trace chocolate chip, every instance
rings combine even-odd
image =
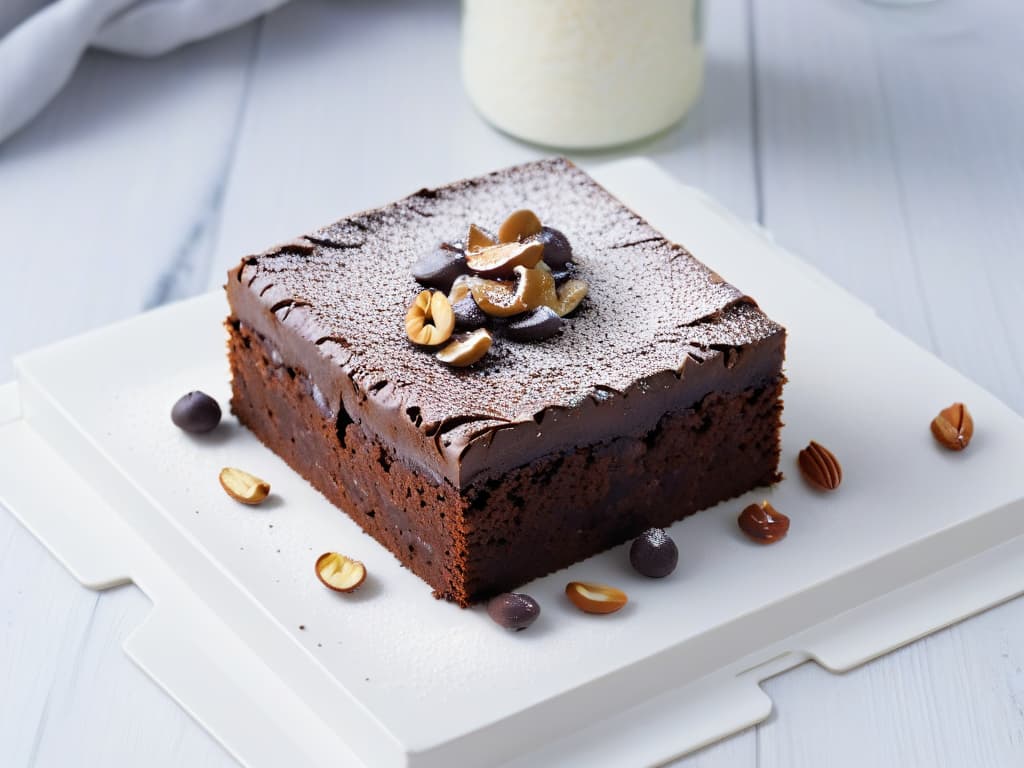
[[[488,317],[479,307],[470,295],[452,304],[452,308],[455,318],[455,324],[457,329],[462,330],[474,330],[482,327],[487,323]]]
[[[467,271],[465,255],[463,251],[456,246],[446,243],[441,243],[431,251],[420,258],[414,265],[412,269],[412,276],[423,285],[436,288],[445,292],[449,291],[455,278]]]
[[[543,260],[554,270],[562,268],[573,259],[572,247],[567,237],[559,230],[549,227],[543,227],[536,237],[537,241],[543,243],[544,247]]]
[[[504,628],[519,631],[523,630],[530,626],[540,614],[540,606],[533,598],[525,594],[517,593],[505,593],[490,600],[487,605],[487,611],[492,620]]]
[[[171,418],[174,424],[186,432],[195,433],[204,433],[213,430],[219,423],[222,415],[220,406],[212,397],[200,391],[192,391],[180,398],[174,405],[171,412]]]
[[[541,306],[520,318],[508,323],[504,330],[507,337],[516,341],[538,341],[546,339],[557,333],[563,326],[565,322],[554,310],[546,306]]]
[[[678,560],[678,549],[674,542],[662,528],[650,528],[642,533],[631,545],[629,556],[632,565],[639,573],[650,578],[662,578],[667,576],[675,570]]]

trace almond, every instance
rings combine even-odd
[[[317,559],[315,566],[317,578],[328,588],[335,591],[347,593],[354,591],[364,582],[367,574],[365,567],[362,563],[335,552],[326,552]]]
[[[627,595],[622,591],[616,588],[600,584],[574,581],[567,584],[565,592],[570,601],[583,612],[595,614],[606,614],[616,612],[625,606],[628,601]]]
[[[240,469],[228,467],[222,469],[219,475],[220,484],[230,497],[240,502],[253,505],[261,503],[270,494],[270,484],[261,479]]]
[[[972,438],[974,429],[973,419],[966,406],[962,403],[957,402],[942,410],[931,423],[931,430],[935,440],[949,450],[960,451],[967,447]]]
[[[837,489],[842,479],[842,469],[834,454],[822,445],[812,440],[806,448],[801,451],[798,456],[798,464],[802,475],[807,483],[820,490],[827,491]]]

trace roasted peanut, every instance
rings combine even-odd
[[[486,329],[480,328],[462,339],[454,340],[439,351],[436,355],[438,360],[454,367],[465,367],[477,362],[487,353],[492,344],[492,337]]]
[[[584,612],[596,614],[606,614],[616,612],[625,606],[628,601],[627,595],[622,591],[616,588],[600,584],[583,582],[570,582],[565,589],[566,595],[575,606]]]
[[[249,473],[237,468],[228,467],[222,469],[219,475],[220,484],[227,494],[239,502],[252,505],[261,503],[270,494],[270,484]]]
[[[317,577],[327,588],[335,591],[347,593],[356,590],[366,579],[366,569],[362,563],[335,552],[326,552],[316,560],[315,569]]]
[[[425,290],[420,292],[406,314],[405,327],[408,338],[417,345],[434,346],[444,342],[450,337],[455,325],[455,320],[448,297],[440,292]]]

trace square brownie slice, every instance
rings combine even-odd
[[[228,274],[229,346],[234,411],[241,423],[443,597],[464,606],[512,588],[745,491],[778,481],[785,330],[763,314],[752,300],[657,231],[567,160],[551,158],[415,194],[390,205],[358,214],[245,260]],[[425,251],[464,238],[471,223],[493,228],[519,208],[530,208],[572,243],[576,276],[588,284],[590,293],[556,336],[524,344],[498,336],[489,354],[470,368],[451,368],[409,342],[404,327],[405,312],[421,288],[410,268]]]

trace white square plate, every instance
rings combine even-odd
[[[527,633],[505,634],[478,608],[464,611],[431,598],[429,589],[229,417],[212,436],[195,438],[178,431],[167,418],[170,406],[183,391],[202,388],[226,404],[229,392],[221,324],[227,305],[218,292],[25,355],[17,363],[19,391],[6,390],[10,418],[0,430],[0,492],[13,509],[79,576],[96,586],[131,578],[155,601],[154,614],[127,644],[129,652],[244,762],[252,766],[365,764],[376,766],[647,764],[662,761],[766,717],[771,706],[756,682],[812,657],[833,670],[851,666],[1024,589],[1024,478],[1006,459],[1024,455],[1024,421],[996,399],[883,324],[870,309],[690,188],[681,187],[644,160],[596,169],[594,176],[663,231],[757,300],[765,311],[789,329],[783,467],[788,480],[678,522],[670,531],[680,547],[680,567],[668,580],[647,580],[632,572],[622,546],[524,587],[542,604],[543,616]],[[812,438],[830,446],[844,465],[844,485],[828,496],[810,490],[798,477],[794,456]],[[786,540],[767,548],[745,540],[734,520],[744,504],[767,497],[793,520]],[[358,593],[340,597],[316,583],[312,563],[326,549],[363,559],[372,576]],[[626,610],[607,617],[584,616],[567,603],[562,588],[572,578],[615,584],[631,595]],[[936,446],[927,427],[939,409],[958,399],[970,404],[978,429],[969,450],[954,454]],[[218,487],[218,470],[240,465],[272,482],[274,500],[256,509],[235,504]],[[45,503],[52,465],[61,465],[83,502],[70,512]]]

